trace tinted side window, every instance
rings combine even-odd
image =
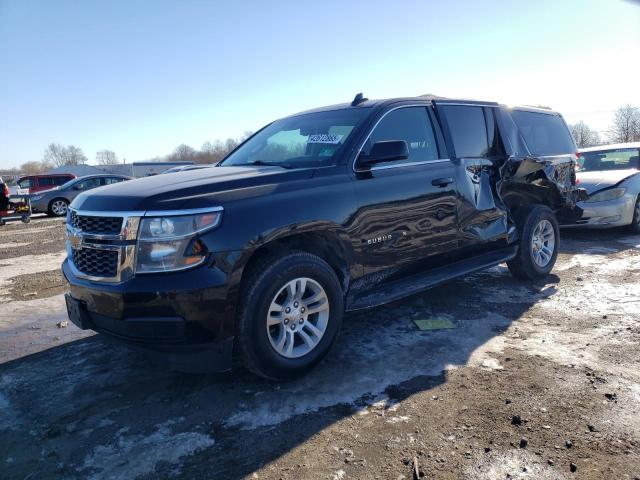
[[[100,186],[101,180],[100,178],[92,178],[79,182],[75,184],[74,188],[80,190],[86,190],[94,188]]]
[[[40,177],[38,180],[39,186],[53,186],[55,185],[54,180],[52,177]]]
[[[552,155],[571,154],[576,152],[576,148],[570,133],[566,125],[561,117],[557,115],[514,110],[512,116],[519,129],[522,134],[530,152],[535,155]]]
[[[115,177],[106,177],[104,178],[103,179],[103,185],[108,185],[110,184],[122,182],[124,180],[123,178]]]
[[[375,128],[366,142],[362,150],[363,154],[368,155],[374,144],[379,141],[400,140],[406,141],[409,148],[409,157],[405,162],[411,162],[433,160],[438,158],[437,146],[432,126],[425,107],[408,107],[390,111]],[[392,162],[397,164],[402,162]]]
[[[483,108],[478,106],[468,106],[446,105],[441,107],[450,129],[456,155],[458,158],[469,157],[484,157],[488,155],[489,145],[485,119]]]
[[[71,177],[53,177],[53,183],[56,185],[61,185],[72,179]]]

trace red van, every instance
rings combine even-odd
[[[21,189],[28,189],[30,194],[37,192],[54,188],[63,184],[77,177],[72,174],[43,174],[41,175],[32,175],[21,177],[17,183]]]

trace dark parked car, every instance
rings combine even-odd
[[[99,187],[116,183],[131,179],[131,177],[109,174],[98,174],[75,178],[59,186],[30,196],[31,200],[32,211],[36,213],[47,213],[52,216],[65,216],[67,213],[67,208],[76,196],[85,191]]]
[[[555,264],[559,243],[558,217],[576,217],[575,204],[582,196],[575,186],[576,147],[561,115],[549,110],[529,108],[510,109],[492,102],[416,98],[369,101],[358,95],[352,103],[317,109],[272,122],[243,143],[215,168],[152,177],[80,194],[72,204],[68,222],[68,257],[61,268],[71,288],[66,300],[70,319],[77,325],[160,353],[176,368],[229,370],[233,351],[250,370],[269,379],[297,376],[318,363],[328,353],[340,330],[344,312],[370,308],[405,297],[458,276],[506,262],[515,277],[527,280],[544,278]]]
[[[31,194],[51,189],[60,186],[77,177],[72,174],[42,174],[40,175],[31,175],[20,178],[17,183],[21,189],[28,189],[29,193]]]

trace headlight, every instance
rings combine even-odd
[[[136,273],[148,273],[174,271],[186,269],[200,264],[205,261],[207,252],[203,244],[197,237],[201,233],[214,228],[220,224],[222,212],[216,211],[190,215],[174,215],[142,217],[138,237],[136,260]]]
[[[604,190],[593,195],[588,198],[587,202],[600,202],[612,200],[622,197],[626,192],[626,188],[613,188]]]
[[[45,195],[35,195],[31,197],[31,201],[37,201],[41,200],[44,196]]]

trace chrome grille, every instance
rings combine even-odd
[[[94,216],[81,215],[72,210],[70,221],[72,227],[84,233],[88,233],[108,235],[118,235],[122,229],[123,217]]]
[[[72,260],[77,270],[86,275],[97,277],[111,278],[116,276],[118,272],[118,250],[105,250],[90,248],[82,248],[80,249],[72,249]]]
[[[125,281],[133,276],[137,234],[140,220],[145,212],[109,212],[81,211],[71,207],[68,214],[66,227],[67,233],[67,253],[69,264],[77,276],[99,282],[116,283]]]

